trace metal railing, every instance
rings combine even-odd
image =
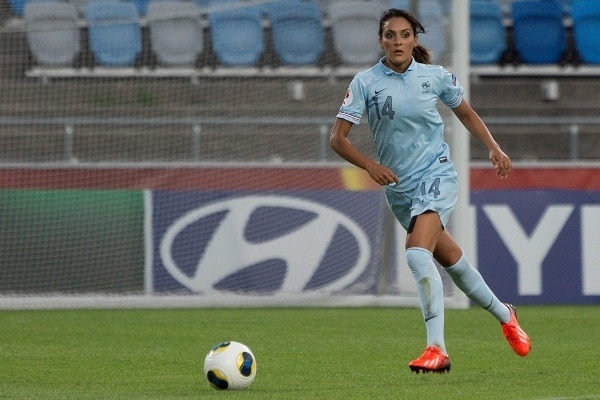
[[[70,163],[75,160],[74,151],[74,140],[78,126],[171,126],[189,126],[192,140],[192,147],[191,151],[193,161],[201,161],[202,130],[203,126],[216,125],[231,125],[238,126],[261,125],[292,125],[315,126],[315,133],[319,138],[319,161],[328,161],[329,147],[329,134],[334,118],[306,117],[294,117],[252,118],[248,117],[232,118],[212,118],[208,117],[188,118],[137,118],[133,117],[113,118],[38,118],[0,117],[0,126],[38,126],[47,125],[64,127],[64,163]],[[483,117],[484,122],[490,126],[566,126],[569,137],[569,158],[574,161],[579,159],[579,136],[580,126],[584,125],[600,127],[600,117],[503,117]]]
[[[290,118],[286,117],[278,118],[212,118],[208,117],[192,118],[137,118],[133,117],[113,118],[7,118],[0,118],[0,126],[39,125],[64,126],[64,161],[68,163],[75,161],[74,152],[74,141],[77,126],[175,126],[189,126],[192,140],[192,160],[201,162],[201,147],[202,127],[209,125],[231,125],[238,126],[261,125],[291,125],[316,126],[315,134],[319,136],[319,161],[326,161],[329,148],[329,131],[332,125],[333,118],[296,117]]]
[[[496,125],[513,126],[521,125],[522,126],[563,126],[567,127],[569,136],[569,158],[574,161],[579,159],[579,136],[580,126],[584,125],[591,126],[600,126],[600,117],[487,117],[483,119],[486,124],[492,126]]]

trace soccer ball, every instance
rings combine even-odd
[[[250,349],[245,345],[241,343],[233,341],[225,341],[216,345],[210,350],[205,359],[204,366],[204,374],[210,385],[217,390],[239,390],[247,388],[254,380],[256,375],[257,367],[256,359]]]

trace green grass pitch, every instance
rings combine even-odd
[[[599,360],[600,306],[523,306],[518,308],[521,324],[532,337],[532,351],[526,359],[515,356],[502,336],[500,326],[488,313],[476,307],[466,310],[446,310],[446,342],[452,361],[452,371],[447,374],[411,374],[406,364],[424,349],[424,327],[419,309],[409,308],[317,308],[118,310],[0,311],[0,399],[261,399],[532,399],[600,399],[600,364]],[[248,389],[238,392],[219,392],[211,388],[202,375],[204,357],[213,345],[224,340],[236,340],[247,344],[255,354],[258,364],[257,378]]]

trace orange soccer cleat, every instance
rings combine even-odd
[[[433,346],[428,346],[422,355],[409,363],[409,367],[412,371],[417,373],[421,372],[426,373],[432,372],[433,373],[441,373],[450,372],[451,364],[449,357],[440,348]]]
[[[504,335],[509,344],[516,354],[523,357],[529,354],[531,347],[530,339],[523,329],[519,326],[515,307],[510,304],[504,303],[509,308],[510,314],[510,318],[509,322],[501,324]]]

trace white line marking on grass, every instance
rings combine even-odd
[[[596,395],[579,396],[573,397],[551,397],[537,398],[533,400],[587,400],[600,399],[600,394]]]

